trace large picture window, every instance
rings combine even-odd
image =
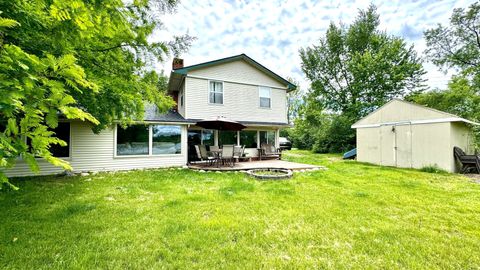
[[[223,82],[211,81],[210,80],[209,87],[209,102],[212,104],[223,104]]]
[[[271,108],[271,89],[267,87],[259,87],[259,91],[260,107],[263,108]]]
[[[275,131],[260,131],[260,143],[267,143],[273,145],[275,145]]]
[[[181,126],[163,125],[152,125],[152,154],[156,155],[161,154],[181,154]]]
[[[125,128],[117,127],[117,155],[149,155],[149,127],[146,125],[133,125]]]
[[[237,145],[237,132],[235,131],[220,131],[218,132],[219,138],[218,137],[219,142],[218,142],[220,146],[227,145]]]
[[[257,148],[257,131],[241,131],[240,134],[240,143],[241,145],[245,145],[246,148]]]

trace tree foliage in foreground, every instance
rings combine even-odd
[[[347,150],[355,146],[355,131],[349,127],[359,119],[395,97],[402,97],[414,90],[423,90],[423,77],[424,72],[421,61],[412,46],[408,46],[402,38],[391,36],[379,29],[380,20],[375,8],[372,4],[367,10],[361,10],[356,19],[350,26],[331,24],[328,29],[326,35],[320,39],[318,44],[299,50],[302,61],[302,69],[311,83],[311,90],[307,95],[300,115],[295,122],[295,130],[290,131],[291,137],[298,147],[312,148],[316,152],[335,152]]]
[[[52,156],[49,150],[53,144],[67,144],[57,138],[52,131],[58,124],[59,117],[91,122],[95,132],[117,121],[126,123],[143,118],[145,102],[156,104],[162,111],[167,109],[174,103],[159,86],[164,86],[164,78],[148,68],[154,61],[161,61],[169,54],[178,54],[189,46],[191,38],[187,36],[177,37],[172,41],[151,42],[149,36],[162,25],[158,16],[175,8],[176,1],[166,0],[123,1],[113,0],[91,1],[69,0],[0,1],[0,182],[7,181],[2,171],[13,166],[19,157],[25,159],[33,171],[38,171],[37,158],[43,158],[55,165],[70,169],[68,163]]]

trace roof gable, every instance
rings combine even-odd
[[[474,124],[475,123],[452,114],[402,100],[398,99],[393,99],[378,109],[358,121],[352,125],[352,128],[356,128],[364,126],[389,123],[408,122],[416,121],[417,122],[436,122],[441,121],[446,122],[459,121]]]
[[[214,67],[219,65],[223,65],[237,61],[243,61],[269,77],[287,88],[287,91],[291,91],[296,89],[296,86],[280,76],[251,58],[244,54],[233,56],[216,60],[198,64],[189,66],[183,68],[177,69],[172,71],[173,74],[177,74],[186,75],[193,72],[208,68]]]

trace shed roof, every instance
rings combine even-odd
[[[352,125],[352,128],[361,128],[376,127],[384,125],[409,124],[425,124],[430,123],[453,122],[461,122],[476,125],[480,125],[480,124],[458,116],[456,115],[431,108],[399,99],[393,99],[376,110]]]

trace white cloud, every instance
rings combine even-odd
[[[289,1],[267,0],[260,1],[238,0],[223,1],[209,0],[202,1],[184,0],[179,4],[176,13],[167,15],[162,18],[165,29],[155,33],[154,39],[163,40],[187,33],[197,38],[190,50],[183,56],[186,66],[238,54],[245,53],[283,77],[291,77],[301,82],[302,88],[307,88],[309,84],[301,72],[300,65],[299,49],[316,43],[324,34],[330,22],[350,24],[356,16],[359,9],[366,9],[371,1],[367,0],[335,1],[317,1],[311,0]],[[377,6],[381,21],[381,28],[391,34],[404,37],[408,43],[413,43],[421,56],[425,47],[422,32],[440,23],[446,24],[454,7],[468,7],[473,1],[461,0],[434,1],[424,0],[415,1],[401,0],[393,1],[372,1]],[[428,63],[424,65],[428,73],[426,77],[431,87],[444,87],[452,73],[446,75],[438,71],[434,65]],[[159,67],[169,73],[171,69],[171,58]]]

